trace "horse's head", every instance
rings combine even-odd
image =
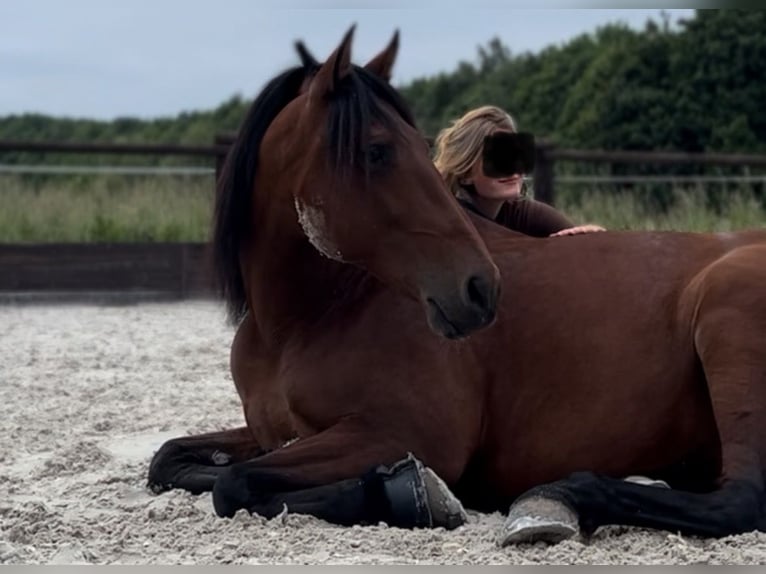
[[[274,116],[260,143],[254,198],[256,211],[266,205],[270,212],[291,213],[293,234],[310,243],[325,257],[362,268],[384,283],[402,290],[423,302],[431,329],[449,338],[459,338],[493,322],[499,290],[499,272],[466,214],[452,196],[431,161],[427,143],[416,127],[406,104],[388,82],[397,50],[398,33],[386,49],[362,68],[351,64],[350,55],[353,27],[327,61],[319,65],[299,43],[298,47],[307,73],[296,81],[298,94]],[[275,201],[282,207],[274,210]]]

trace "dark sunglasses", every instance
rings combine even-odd
[[[529,174],[533,172],[535,163],[535,142],[534,137],[531,133],[523,132],[516,133],[506,132],[497,132],[485,137],[483,147],[483,172],[485,176],[492,178],[506,177],[517,174]]]

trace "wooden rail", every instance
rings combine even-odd
[[[70,153],[83,154],[136,155],[145,155],[162,156],[167,155],[197,157],[215,157],[219,155],[225,155],[228,151],[228,145],[208,145],[152,144],[113,143],[99,142],[50,142],[7,140],[0,140],[0,152]]]
[[[189,157],[206,157],[215,162],[215,174],[217,179],[231,145],[234,140],[234,134],[223,134],[216,136],[214,145],[153,144],[93,142],[51,142],[8,140],[0,140],[0,152],[58,153],[109,155],[170,156]]]
[[[766,167],[766,156],[748,154],[692,153],[657,151],[582,150],[559,148],[548,142],[538,142],[534,175],[534,191],[536,199],[553,205],[555,201],[555,166],[557,161],[567,161],[608,164],[698,165],[719,166],[739,166]]]
[[[744,165],[766,167],[766,156],[761,155],[743,154],[701,153],[634,151],[580,150],[551,147],[547,152],[551,159],[594,163],[651,164],[682,164],[739,166]]]
[[[183,298],[215,295],[209,243],[127,243],[105,244],[66,244],[0,244],[0,294],[24,292],[48,293],[57,292],[81,293],[98,292],[151,293],[160,298]]]

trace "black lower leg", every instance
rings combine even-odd
[[[387,514],[383,508],[385,501],[371,496],[362,479],[350,479],[327,485],[319,486],[288,492],[277,493],[261,497],[247,506],[247,511],[271,519],[287,509],[290,513],[311,515],[326,521],[341,525],[368,524],[383,520]],[[215,488],[213,493],[216,512],[221,516],[232,516],[238,509],[227,501],[222,488]]]
[[[429,506],[429,498],[421,467],[415,459],[410,457],[390,467],[379,466],[359,478],[343,480],[327,485],[305,486],[261,472],[240,473],[236,466],[224,471],[213,489],[213,500],[216,511],[220,516],[233,516],[239,509],[244,509],[268,518],[276,516],[287,507],[290,513],[309,514],[332,523],[344,525],[386,523],[392,526],[409,528],[438,526],[453,527],[460,523],[447,520],[436,523]]]
[[[157,493],[176,488],[184,489],[196,494],[212,490],[221,469],[228,463],[228,459],[223,454],[219,459],[221,465],[215,465],[212,458],[202,453],[186,450],[171,442],[164,444],[151,460],[148,476],[148,486],[153,492]]]
[[[222,469],[237,461],[237,453],[235,448],[226,448],[235,445],[217,444],[209,444],[194,437],[168,440],[154,455],[150,464],[148,475],[148,487],[157,494],[177,487],[195,494],[211,491]],[[253,454],[247,450],[248,455]]]
[[[764,491],[756,485],[747,481],[729,481],[719,490],[705,494],[658,488],[626,482],[621,480],[583,472],[574,474],[567,479],[534,488],[522,496],[536,495],[559,500],[566,503],[578,514],[583,531],[592,532],[599,526],[610,524],[633,525],[709,537],[717,537],[764,529]]]

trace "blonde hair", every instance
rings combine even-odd
[[[499,129],[516,132],[516,125],[510,114],[495,106],[484,106],[471,110],[453,122],[451,126],[440,131],[435,141],[435,149],[434,163],[452,193],[457,195],[462,188],[460,180],[468,175],[482,153],[484,138]]]

